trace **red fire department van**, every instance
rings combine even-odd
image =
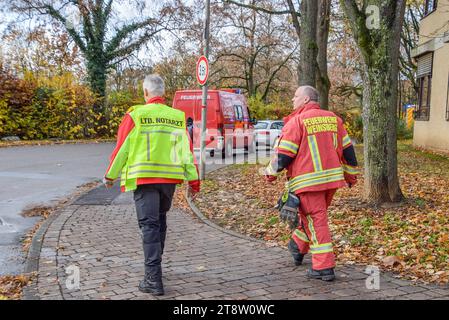
[[[254,152],[256,148],[256,142],[254,136],[254,121],[250,118],[250,114],[245,96],[232,90],[209,90],[207,100],[207,118],[206,151],[213,155],[216,151],[224,157],[233,155],[235,150],[243,148],[249,152]],[[186,122],[193,121],[193,143],[195,150],[200,148],[202,90],[185,90],[176,92],[173,101],[173,108],[178,109],[186,113]]]

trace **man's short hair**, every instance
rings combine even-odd
[[[303,94],[309,97],[311,101],[319,102],[319,92],[314,87],[310,86],[303,86]]]
[[[145,89],[149,92],[148,93],[154,96],[163,96],[165,93],[165,85],[163,79],[157,74],[152,74],[147,76],[146,75],[143,85],[144,91]]]

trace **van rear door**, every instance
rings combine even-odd
[[[202,107],[202,91],[198,90],[193,90],[191,91],[180,91],[175,94],[175,99],[173,105],[174,108],[185,112],[186,120],[190,117],[193,121],[194,125],[193,132],[193,142],[194,148],[200,148],[201,127]],[[206,137],[206,144],[207,148],[212,148],[214,143],[218,126],[219,116],[221,116],[217,113],[219,100],[218,102],[217,92],[211,91],[208,94],[207,105],[207,112],[206,127],[210,133]],[[213,135],[214,139],[210,139]]]

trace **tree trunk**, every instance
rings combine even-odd
[[[400,44],[402,28],[404,21],[406,2],[405,0],[400,1],[397,1],[395,9],[395,18],[393,25],[394,32],[391,35],[390,41],[388,43],[389,47],[388,50],[391,54],[391,66],[389,76],[391,80],[390,85],[393,89],[388,106],[388,127],[387,136],[388,156],[387,160],[388,166],[388,190],[391,202],[399,202],[403,200],[404,196],[400,187],[398,170],[397,147],[397,131],[398,113],[395,111],[398,103],[398,87],[400,68],[399,62],[400,52]]]
[[[329,110],[329,94],[331,83],[328,74],[328,61],[327,57],[330,20],[331,0],[319,0],[318,15],[318,20],[317,37],[318,53],[317,62],[318,66],[317,71],[317,89],[320,94],[320,105],[322,109]]]
[[[365,196],[369,201],[377,204],[387,202],[397,202],[402,200],[403,196],[399,186],[397,166],[397,148],[396,125],[397,120],[394,101],[397,100],[396,90],[393,84],[395,81],[393,77],[379,73],[380,68],[373,66],[364,69],[364,81],[365,83],[363,105],[364,135],[365,181]]]
[[[317,26],[318,4],[318,0],[303,0],[301,4],[301,23],[300,46],[300,61],[298,71],[298,82],[300,86],[308,85],[316,87],[316,80],[317,58],[318,53],[317,42]]]
[[[104,136],[108,134],[107,125],[108,121],[107,102],[106,92],[107,78],[107,63],[97,57],[88,60],[87,65],[88,79],[89,85],[92,91],[96,98],[95,104],[91,107],[96,115],[99,116],[98,122],[95,124],[97,136]]]
[[[398,94],[399,51],[400,37],[402,23],[401,12],[405,3],[399,1],[395,4],[390,1],[384,8],[380,29],[362,34],[358,33],[357,41],[362,54],[363,62],[363,78],[364,82],[363,103],[364,137],[365,179],[365,196],[367,200],[375,204],[380,204],[388,202],[399,202],[404,198],[400,189],[397,166],[397,136],[396,127],[397,117],[396,110]]]
[[[392,148],[388,143],[387,135],[389,128],[389,116],[388,111],[393,89],[390,82],[391,81],[384,58],[379,61],[373,61],[373,65],[364,66],[363,78],[364,82],[363,106],[364,134],[365,183],[365,196],[370,202],[381,203],[390,201],[388,170],[389,166],[388,161],[388,156],[389,152]],[[396,118],[394,114],[393,118]]]
[[[88,62],[87,65],[88,77],[89,85],[92,91],[96,95],[101,98],[105,96],[106,92],[106,79],[107,65],[104,63],[99,63],[97,61],[93,62]]]

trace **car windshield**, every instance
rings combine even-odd
[[[257,129],[266,129],[268,127],[268,123],[266,122],[258,122],[255,126],[254,128]]]
[[[271,129],[282,130],[282,129],[284,125],[284,123],[282,122],[275,122],[271,125]]]

